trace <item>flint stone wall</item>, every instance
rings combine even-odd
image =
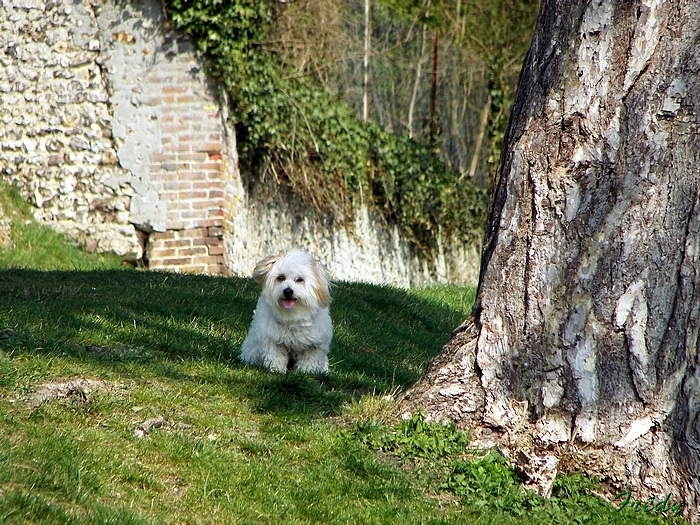
[[[143,261],[152,269],[249,275],[257,259],[301,245],[325,262],[335,278],[407,286],[443,281],[476,283],[479,256],[477,247],[445,246],[435,258],[427,258],[410,246],[398,229],[387,225],[368,208],[359,209],[352,229],[315,214],[281,193],[272,203],[265,193],[256,193],[239,175],[234,131],[226,124],[226,104],[222,104],[215,85],[204,73],[201,60],[188,40],[168,29],[158,0],[118,4],[109,0],[0,0],[0,173],[35,206],[35,216],[88,250],[112,251],[127,259]]]
[[[123,256],[138,257],[140,250],[134,227],[129,220],[129,210],[133,189],[126,183],[120,184],[129,175],[117,162],[113,139],[107,86],[98,62],[100,44],[96,36],[95,16],[87,8],[58,0],[1,0],[0,10],[0,169],[5,179],[13,182],[36,207],[36,216],[90,249],[115,252]]]

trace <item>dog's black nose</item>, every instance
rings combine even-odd
[[[293,297],[294,293],[294,290],[291,288],[289,287],[285,289],[284,288],[283,293],[284,297],[288,299]]]

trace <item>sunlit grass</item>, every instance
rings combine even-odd
[[[5,246],[0,246],[0,267],[13,267],[17,268],[83,270],[94,268],[112,269],[124,267],[124,263],[116,256],[104,254],[88,254],[65,242],[64,237],[47,226],[38,224],[34,219],[31,208],[19,195],[15,189],[0,182],[0,219],[7,218],[10,223],[10,242]]]

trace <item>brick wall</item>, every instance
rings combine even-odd
[[[149,267],[155,269],[167,269],[183,272],[225,273],[223,238],[223,219],[226,146],[222,119],[215,85],[205,75],[190,43],[171,34],[164,43],[162,51],[164,59],[156,62],[148,74],[149,95],[146,102],[154,108],[161,125],[161,151],[150,156],[150,180],[166,210],[166,232],[151,232],[145,252]]]

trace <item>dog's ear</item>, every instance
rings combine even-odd
[[[262,285],[267,275],[276,262],[282,257],[278,255],[271,255],[260,261],[256,265],[253,272],[253,277],[255,281]]]
[[[314,273],[317,286],[314,291],[322,307],[326,307],[330,305],[331,301],[330,291],[331,287],[331,277],[323,266],[319,261],[315,260],[312,265],[312,270]]]

